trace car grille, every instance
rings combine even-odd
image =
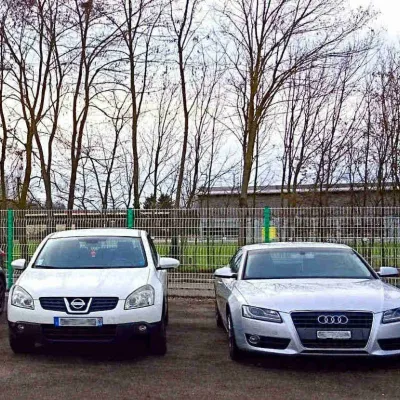
[[[46,340],[51,341],[83,342],[108,342],[112,341],[115,337],[116,333],[116,325],[107,325],[100,327],[56,327],[53,325],[42,325],[43,334]]]
[[[40,302],[41,306],[44,310],[56,311],[65,312],[67,311],[64,300],[64,298],[40,298]]]
[[[382,350],[387,351],[400,350],[400,338],[392,338],[388,339],[382,339],[378,340],[378,343]]]
[[[333,340],[335,339],[311,340],[303,339],[302,342],[303,346],[309,348],[329,349],[336,348],[344,349],[359,348],[364,348],[369,340]]]
[[[115,309],[118,303],[118,298],[114,298],[110,297],[111,298],[93,298],[90,308],[90,312],[106,311]]]
[[[369,312],[333,312],[322,311],[318,312],[296,312],[291,314],[292,319],[303,346],[307,348],[316,349],[356,349],[363,348],[367,345],[373,321],[373,314]],[[317,334],[318,331],[351,331],[351,339],[318,339]],[[318,322],[318,317],[322,315],[331,317],[346,316],[349,321],[345,324],[338,323],[322,324]]]
[[[114,297],[92,297],[92,302],[90,307],[89,312],[107,311],[115,309],[118,303],[118,298]],[[40,302],[41,306],[44,310],[66,312],[68,312],[66,307],[64,298],[60,297],[47,297],[43,298],[40,298]]]
[[[372,324],[373,317],[372,313],[352,312],[338,312],[334,313],[330,312],[302,312],[292,313],[291,316],[294,324],[296,328],[320,328],[324,327],[329,328],[338,328],[342,329],[357,328],[366,328],[370,329]],[[345,315],[349,320],[345,326],[341,324],[322,325],[318,322],[318,318],[320,315],[335,316],[341,315]]]

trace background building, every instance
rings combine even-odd
[[[328,186],[307,185],[298,185],[295,192],[294,189],[289,193],[287,189],[283,189],[280,185],[271,185],[258,187],[255,191],[253,186],[249,188],[249,199],[248,206],[252,208],[275,207],[273,208],[288,207],[373,207],[400,206],[400,189],[392,184],[387,184],[380,189],[376,186],[360,184],[339,184]],[[214,187],[208,192],[200,192],[197,197],[195,207],[200,208],[227,208],[238,208],[240,188],[224,187]]]

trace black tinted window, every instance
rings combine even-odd
[[[239,269],[243,253],[242,250],[239,250],[231,260],[230,265],[231,270],[236,273],[240,270]]]
[[[156,248],[152,239],[148,234],[147,238],[150,246],[150,248],[152,255],[153,261],[155,266],[157,266],[158,262],[158,254]]]

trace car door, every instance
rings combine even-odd
[[[226,326],[226,305],[234,287],[237,281],[235,278],[216,278],[216,299],[221,316]],[[231,270],[232,273],[238,274],[243,255],[243,250],[239,249],[235,255],[232,258],[228,266]]]

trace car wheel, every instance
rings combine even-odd
[[[217,327],[222,328],[224,327],[221,315],[218,309],[217,302],[215,302],[215,313],[216,323]]]
[[[166,306],[166,310],[164,319],[165,321],[165,325],[168,326],[169,322],[169,312],[168,301],[168,297],[165,301]]]
[[[243,351],[239,349],[236,343],[235,333],[234,332],[234,328],[231,315],[228,312],[227,317],[228,332],[229,344],[229,352],[230,358],[234,361],[239,361],[243,359]]]
[[[166,354],[167,350],[167,343],[166,330],[165,317],[164,317],[160,325],[159,329],[151,334],[150,338],[149,347],[150,353],[154,355],[163,356]]]
[[[34,342],[35,341],[18,338],[10,334],[9,337],[9,343],[12,350],[15,354],[25,354],[30,353],[34,350],[35,346]]]
[[[0,315],[4,312],[6,301],[5,297],[6,291],[6,287],[5,283],[3,279],[0,279]]]

